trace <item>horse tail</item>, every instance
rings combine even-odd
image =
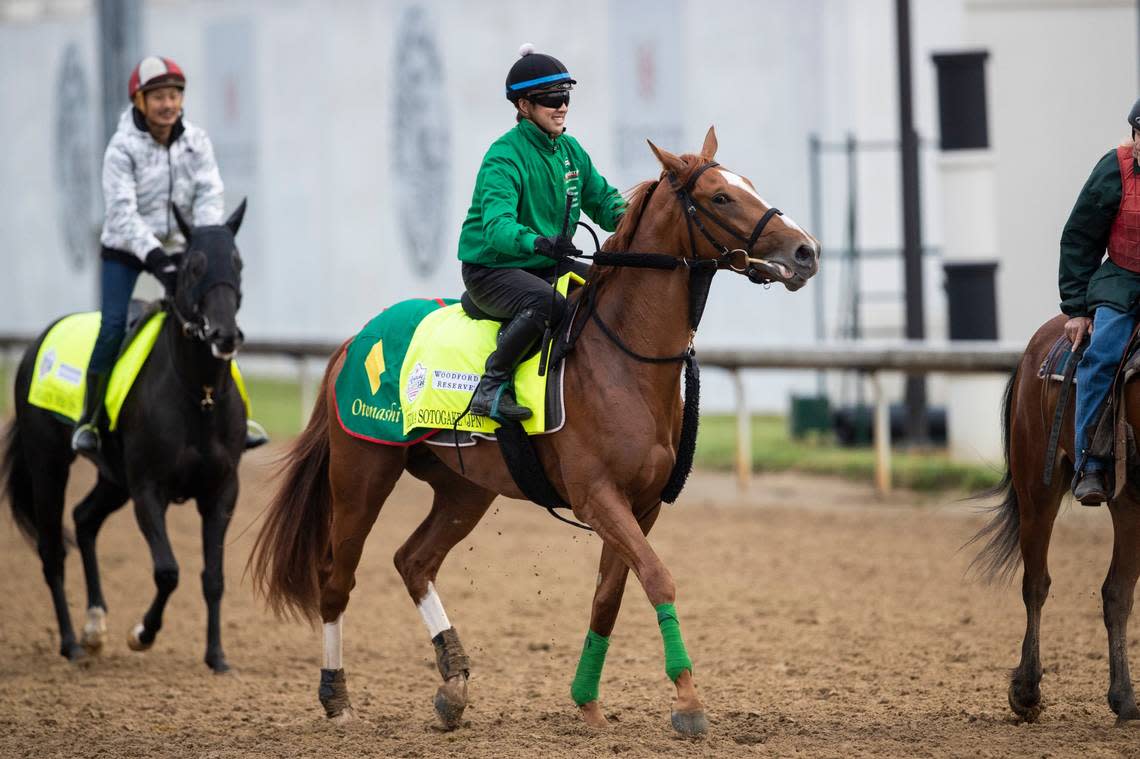
[[[5,434],[3,455],[0,461],[0,478],[3,479],[14,521],[20,532],[34,545],[39,537],[36,525],[31,473],[28,460],[24,451],[22,437],[18,420],[14,418]]]
[[[1014,486],[1010,464],[1010,450],[1012,430],[1011,410],[1012,400],[1018,377],[1016,368],[1006,387],[1002,410],[1003,449],[1006,466],[1004,475],[1000,482],[992,488],[974,496],[979,499],[1002,496],[1001,502],[986,510],[993,515],[988,523],[974,535],[966,545],[971,545],[981,540],[986,542],[969,566],[969,571],[974,571],[987,582],[1006,583],[1011,579],[1020,562],[1020,513],[1017,493]]]
[[[331,358],[321,383],[315,406],[306,427],[281,459],[281,469],[284,479],[268,507],[266,520],[256,540],[247,566],[256,592],[264,598],[269,608],[279,617],[303,618],[314,621],[318,618],[320,595],[318,567],[328,559],[331,519],[331,489],[329,479],[330,448],[327,391],[333,367],[343,350],[344,345]]]

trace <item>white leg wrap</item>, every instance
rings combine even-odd
[[[429,631],[429,635],[433,638],[443,631],[449,629],[451,625],[438,595],[435,590],[433,583],[429,582],[427,593],[417,606]]]
[[[342,669],[342,648],[343,612],[335,622],[323,624],[324,651],[323,660],[323,668],[333,670]]]
[[[103,635],[106,631],[106,614],[105,610],[97,606],[87,608],[86,622],[84,628],[84,633],[88,635]]]

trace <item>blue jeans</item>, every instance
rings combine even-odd
[[[130,300],[140,272],[118,261],[104,259],[101,263],[101,319],[99,331],[88,367],[88,372],[99,373],[106,373],[111,370],[124,337]]]
[[[1110,464],[1106,459],[1087,455],[1088,437],[1106,398],[1130,336],[1136,324],[1137,318],[1133,313],[1123,313],[1107,306],[1100,306],[1095,312],[1092,335],[1087,338],[1087,346],[1076,372],[1075,445],[1078,471],[1104,470]]]

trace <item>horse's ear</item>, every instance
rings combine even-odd
[[[240,204],[226,221],[225,226],[229,228],[232,234],[236,236],[241,225],[247,205],[247,199],[244,198]]]
[[[658,148],[652,141],[647,140],[648,145],[665,170],[674,174],[679,174],[684,170],[685,165],[681,158],[669,152]]]
[[[700,153],[701,157],[709,161],[714,160],[718,145],[714,126],[711,126],[706,134],[702,148]]]
[[[191,236],[191,228],[183,216],[177,205],[172,202],[171,205],[176,222],[179,229],[186,241],[189,241]]]

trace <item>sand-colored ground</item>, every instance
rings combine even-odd
[[[1065,507],[1058,522],[1051,564],[1054,581],[1044,620],[1045,712],[1040,724],[1018,724],[1006,706],[1006,673],[1016,662],[1025,620],[1017,587],[991,589],[963,577],[969,555],[957,550],[982,522],[965,507],[901,494],[882,502],[860,485],[787,475],[759,477],[754,492],[741,497],[725,476],[697,474],[679,503],[664,514],[650,538],[678,581],[678,609],[712,727],[707,739],[692,741],[675,738],[668,722],[670,696],[654,614],[634,580],[612,641],[601,693],[613,727],[600,733],[580,725],[567,692],[587,622],[599,548],[598,539],[555,521],[535,506],[504,499],[442,568],[438,589],[473,661],[468,724],[452,734],[436,731],[430,700],[437,684],[432,647],[390,558],[428,508],[427,490],[414,480],[402,483],[388,502],[368,545],[346,620],[345,665],[359,720],[345,727],[327,723],[317,701],[320,634],[300,624],[275,621],[255,602],[241,573],[257,527],[254,522],[272,487],[268,454],[249,456],[228,550],[224,640],[236,676],[214,677],[203,664],[205,615],[198,578],[201,562],[198,513],[189,505],[171,507],[169,522],[182,575],[154,649],[141,655],[126,649],[125,633],[140,617],[153,592],[149,554],[128,507],[108,520],[100,545],[112,638],[103,656],[89,667],[74,667],[57,655],[57,632],[37,559],[3,514],[0,530],[0,757],[275,757],[790,756],[1140,756],[1140,732],[1116,728],[1106,704],[1107,660],[1098,589],[1109,558],[1110,526],[1106,510]],[[72,610],[81,624],[83,584],[77,555],[66,565]],[[91,480],[85,465],[76,468],[72,498]]]

